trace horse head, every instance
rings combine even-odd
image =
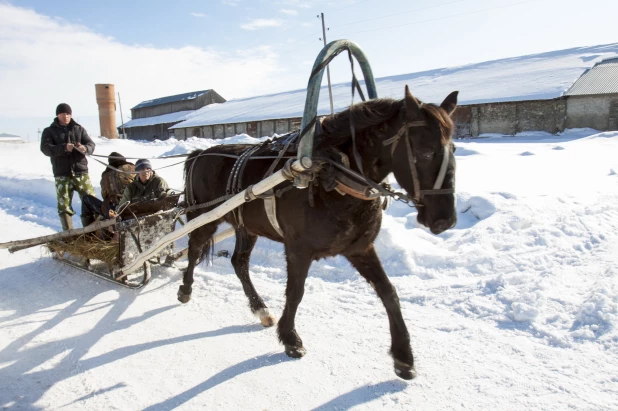
[[[452,139],[454,126],[450,117],[457,105],[457,90],[448,95],[440,105],[421,103],[413,97],[406,86],[403,106],[398,120],[393,126],[398,132],[384,145],[391,145],[392,167],[395,178],[418,208],[417,221],[430,229],[432,233],[437,234],[453,227],[457,220],[454,195],[456,162],[454,155],[455,148]]]

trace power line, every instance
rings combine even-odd
[[[412,22],[399,25],[389,26],[381,28],[360,31],[349,33],[350,34],[356,34],[377,31],[417,24],[436,21],[451,18],[458,17],[466,15],[474,14],[486,11],[509,7],[532,2],[544,1],[542,0],[526,0],[528,1],[523,1],[506,5],[489,8],[463,13],[438,18],[419,21]]]
[[[389,17],[396,16],[413,12],[425,10],[455,3],[465,1],[467,0],[455,0],[449,2],[431,6],[420,8],[410,10],[378,17],[347,23],[343,24],[333,27],[334,28],[346,26],[369,21],[381,19]]]

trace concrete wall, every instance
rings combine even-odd
[[[267,120],[255,122],[254,128],[251,128],[251,122],[243,123],[234,123],[215,125],[204,126],[200,127],[200,131],[199,135],[195,133],[195,128],[191,128],[175,129],[176,138],[181,139],[185,139],[194,136],[208,138],[221,138],[230,137],[241,134],[247,134],[253,137],[271,136],[275,133],[281,135],[296,130],[300,129],[301,118],[292,118],[290,119]]]
[[[276,133],[280,135],[287,133],[289,130],[289,120],[287,119],[283,119],[279,120],[275,120],[275,133]]]
[[[179,122],[172,123],[160,124],[154,125],[141,127],[137,127],[125,128],[126,133],[128,139],[137,140],[143,140],[152,141],[156,139],[161,140],[165,140],[173,136],[178,136],[178,130],[170,130],[168,128]]]
[[[223,125],[216,125],[212,127],[214,128],[214,130],[213,137],[217,139],[224,138],[225,136],[225,129]]]
[[[538,100],[515,102],[489,103],[471,106],[472,115],[470,129],[473,136],[486,133],[497,133],[513,135],[523,131],[545,131],[551,133],[556,133],[564,130],[564,120],[566,109],[566,103],[564,99],[556,99],[552,100]]]
[[[478,136],[485,133],[496,133],[512,135],[525,131],[544,131],[554,134],[562,131],[566,128],[574,128],[589,127],[604,131],[605,130],[618,130],[618,94],[602,96],[573,96],[549,100],[538,100],[492,103],[460,106],[453,117],[456,126],[456,137]],[[206,130],[211,127],[214,132],[203,131],[202,136],[209,138],[221,138],[243,133],[247,133],[254,137],[271,136],[276,133],[281,135],[300,128],[301,118],[266,120],[257,122],[257,126],[248,132],[250,123],[238,123],[202,127]],[[188,137],[193,135],[191,130],[184,132]]]
[[[611,95],[572,96],[567,97],[567,115],[566,128],[575,128],[590,127],[601,131],[614,130],[618,129],[618,94]]]
[[[186,130],[188,130],[183,128],[181,129],[176,129],[172,130],[174,131],[175,138],[179,140],[186,140],[187,136],[186,135]]]
[[[260,129],[260,136],[271,136],[274,134],[275,130],[275,121],[271,120],[266,120],[261,122],[259,129]]]
[[[460,106],[454,117],[457,133],[455,137],[477,136],[486,133],[498,133],[512,135],[525,131],[544,131],[555,134],[567,128],[577,128],[588,127],[603,131],[608,130],[618,130],[618,94],[611,95],[572,96],[550,100],[537,100],[480,104]],[[173,135],[178,139],[185,139],[193,136],[208,138],[223,138],[245,133],[254,137],[271,136],[276,133],[281,135],[300,128],[301,118],[266,120],[255,122],[222,124],[184,129],[166,130],[172,124],[127,129],[128,138],[135,139],[151,140],[155,138],[165,139]],[[225,102],[223,98],[212,91],[190,102],[199,100],[200,105]]]
[[[462,106],[462,109],[469,110],[469,117],[463,116],[461,118],[468,118],[470,134],[476,136],[485,133],[499,133],[512,135],[524,131],[544,131],[555,134],[567,128],[581,128],[588,127],[602,131],[611,130],[618,130],[618,93],[608,95],[571,96],[548,100],[537,100],[514,102],[491,103],[474,105]],[[458,129],[465,129],[465,127],[458,127]]]

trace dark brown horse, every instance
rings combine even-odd
[[[400,185],[418,208],[418,222],[438,234],[454,226],[456,222],[454,191],[455,169],[454,147],[451,139],[453,124],[450,117],[457,105],[457,92],[452,93],[439,105],[421,103],[412,96],[406,87],[404,100],[377,99],[357,104],[345,111],[323,119],[321,134],[315,136],[313,157],[322,160],[322,166],[315,176],[317,183],[310,189],[291,189],[277,199],[277,217],[283,236],[274,229],[267,217],[262,199],[244,204],[242,211],[243,224],[231,262],[241,282],[253,313],[259,316],[265,326],[273,325],[275,321],[249,278],[250,255],[259,235],[284,244],[288,275],[285,307],[278,324],[278,334],[288,356],[299,358],[306,352],[295,326],[295,315],[304,293],[304,285],[312,261],[342,254],[373,287],[386,308],[391,332],[391,353],[397,375],[407,380],[415,376],[414,364],[409,335],[403,319],[397,294],[382,266],[373,244],[380,230],[382,213],[380,198],[368,200],[345,194],[319,182],[332,180],[332,163],[342,163],[342,158],[349,158],[350,168],[373,182],[379,182],[392,172]],[[225,195],[228,178],[236,159],[201,154],[214,153],[239,156],[249,145],[220,145],[207,150],[192,152],[185,165],[186,183],[198,205]],[[224,218],[200,227],[191,233],[189,243],[189,263],[178,293],[179,300],[184,303],[190,300],[195,266],[211,247],[210,239],[224,220],[238,228],[238,218],[229,213]],[[243,175],[244,187],[261,181],[273,160],[249,160]],[[187,214],[190,221],[208,209],[204,209]],[[262,147],[254,156],[264,155],[268,147]],[[360,165],[354,162],[357,153]],[[352,138],[351,123],[355,130]],[[290,182],[279,185],[284,188]]]

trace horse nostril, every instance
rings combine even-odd
[[[430,229],[432,233],[437,234],[439,234],[445,231],[454,226],[454,224],[449,223],[449,221],[445,219],[441,219],[436,221],[432,224]]]

